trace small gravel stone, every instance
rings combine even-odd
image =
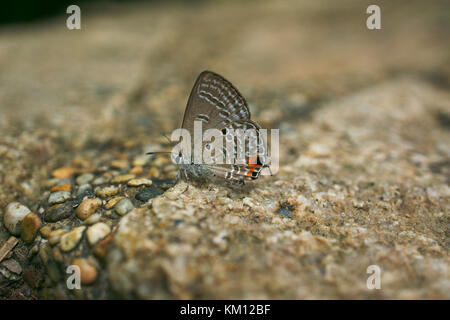
[[[67,191],[56,191],[58,192],[51,193],[49,198],[48,200],[49,204],[57,204],[62,203],[71,198],[71,193]]]
[[[95,223],[99,222],[101,218],[101,214],[97,213],[96,213],[94,214],[93,214],[88,218],[85,220],[84,219],[84,224],[89,225],[95,224]]]
[[[49,241],[50,245],[54,245],[58,243],[63,235],[67,233],[68,233],[68,231],[64,229],[58,229],[51,232],[50,233],[48,237],[48,243]]]
[[[148,179],[144,178],[139,178],[137,179],[133,179],[129,181],[128,181],[127,185],[131,187],[136,187],[145,185],[148,186],[152,184],[152,181]]]
[[[43,280],[44,276],[43,272],[39,272],[34,266],[30,266],[24,270],[23,274],[23,278],[27,284],[29,284],[32,288],[36,289],[39,287]]]
[[[123,175],[119,175],[114,177],[111,181],[112,184],[117,184],[124,183],[130,180],[135,178],[135,175],[133,174],[125,174]]]
[[[97,268],[91,262],[84,258],[77,258],[71,263],[74,265],[78,266],[80,270],[80,280],[81,284],[86,285],[92,284],[97,279],[98,273]]]
[[[76,178],[76,183],[81,186],[82,185],[88,184],[90,182],[94,179],[94,175],[91,173],[86,173],[81,175]]]
[[[51,252],[51,249],[49,244],[45,242],[44,241],[40,247],[39,252],[38,254],[43,264],[46,265],[48,264]]]
[[[129,165],[128,161],[126,160],[114,160],[111,162],[111,166],[114,168],[121,169],[127,169]]]
[[[137,166],[133,167],[131,170],[130,168],[130,173],[137,175],[138,175],[142,174],[143,170],[143,167],[139,166]]]
[[[111,231],[110,227],[106,224],[100,222],[88,228],[87,232],[86,233],[89,244],[92,245],[96,244],[99,241],[107,236]]]
[[[71,185],[71,180],[70,178],[66,178],[64,179],[58,179],[57,184],[56,182],[56,186],[69,185]]]
[[[62,204],[58,204],[51,207],[47,209],[46,213],[44,215],[44,221],[49,222],[54,222],[70,217],[73,213],[73,209],[74,203],[70,201],[69,201]]]
[[[164,193],[165,192],[161,189],[156,187],[148,187],[150,188],[146,188],[140,192],[136,194],[135,198],[138,200],[145,202],[149,201],[148,200]]]
[[[65,234],[61,237],[60,242],[60,246],[61,250],[66,251],[66,252],[71,250],[75,248],[78,243],[81,239],[83,235],[83,233],[86,228],[85,226],[80,226]]]
[[[64,184],[60,185],[57,185],[52,187],[51,190],[52,194],[54,192],[62,191],[66,191],[70,192],[72,188],[73,187],[69,184]]]
[[[32,243],[34,240],[36,236],[37,232],[41,225],[41,221],[38,215],[37,215],[33,213],[29,213],[23,220],[21,224],[21,236],[23,240],[27,243]]]
[[[122,199],[115,205],[115,209],[116,213],[120,215],[124,215],[134,208],[134,206],[130,200],[131,199],[125,198],[123,199]]]
[[[161,172],[155,167],[151,167],[153,168],[150,168],[148,172],[151,177],[154,178],[159,178],[161,174]]]
[[[105,206],[105,209],[109,210],[110,209],[114,207],[117,203],[119,201],[125,197],[122,196],[119,196],[115,197],[108,201]]]
[[[5,226],[11,234],[15,235],[19,235],[21,231],[20,224],[25,217],[31,212],[27,207],[17,202],[13,202],[7,205],[4,215],[3,220]]]
[[[103,198],[110,197],[115,195],[119,192],[119,188],[116,186],[108,186],[104,187],[101,187],[96,189],[95,192],[96,195],[101,197]]]
[[[20,274],[22,273],[22,269],[21,265],[15,260],[13,259],[9,259],[4,261],[1,263],[1,266],[6,268],[7,269],[11,272],[16,274]]]
[[[93,189],[92,185],[88,184],[84,184],[80,186],[77,191],[77,196],[81,196],[87,194],[93,190]]]
[[[134,165],[132,166],[144,166],[146,164],[150,157],[149,155],[140,155],[135,157],[132,164]]]
[[[43,238],[48,239],[48,238],[50,235],[52,231],[52,228],[49,226],[44,226],[40,229],[40,233]]]
[[[87,199],[83,200],[76,210],[76,214],[81,220],[85,220],[95,213],[102,204],[102,200],[98,198],[94,198],[92,199]]]
[[[99,185],[103,184],[107,182],[107,179],[104,177],[103,176],[95,178],[92,182],[93,185]]]
[[[69,178],[75,173],[76,169],[71,167],[63,167],[53,171],[52,174],[54,178],[62,179]]]

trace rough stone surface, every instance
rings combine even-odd
[[[227,1],[176,3],[135,2],[95,5],[85,4],[82,31],[67,31],[64,16],[24,25],[2,26],[0,60],[0,263],[0,298],[49,299],[164,298],[231,299],[235,298],[332,299],[450,299],[449,225],[450,185],[450,70],[448,44],[449,19],[443,14],[450,10],[449,1],[409,1],[407,11],[403,2],[382,2],[382,30],[368,30],[365,26],[367,3],[359,1],[317,1],[273,0],[269,1]],[[242,187],[179,181],[175,186],[176,168],[167,155],[145,156],[148,151],[170,151],[171,145],[164,137],[180,126],[187,100],[196,76],[206,68],[219,73],[231,81],[247,99],[252,118],[264,128],[280,128],[280,165],[273,177],[265,176]],[[29,244],[18,237],[20,221],[32,211],[43,224]],[[75,261],[83,270],[83,290],[67,290],[65,283],[66,268]],[[96,211],[84,222],[74,214],[84,200],[98,196],[101,200]],[[366,285],[369,265],[381,267],[381,290],[369,290]],[[98,225],[107,225],[111,231],[96,242],[88,230]],[[10,216],[7,205],[15,201],[30,209],[22,214]],[[131,211],[122,216],[115,208],[125,197]],[[151,180],[151,186],[137,182]]]

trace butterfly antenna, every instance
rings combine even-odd
[[[157,151],[155,152],[148,152],[145,154],[149,155],[164,154],[169,154],[173,152],[166,151],[168,152],[162,151]]]
[[[161,151],[158,151],[154,152],[148,152],[145,154],[149,155],[164,154],[169,154],[172,152]],[[167,135],[163,133],[162,135],[167,139],[169,143],[173,143],[172,142],[168,137]]]

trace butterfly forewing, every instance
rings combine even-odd
[[[228,81],[219,75],[210,71],[204,71],[198,77],[190,95],[183,120],[182,127],[188,130],[192,133],[193,129],[194,121],[203,121],[202,125],[204,130],[211,128],[215,128],[220,130],[232,122],[240,120],[250,119],[250,113],[246,101],[236,88]]]

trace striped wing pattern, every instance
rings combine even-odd
[[[194,121],[202,121],[202,126],[203,130],[215,128],[221,131],[225,139],[229,140],[233,139],[234,144],[233,151],[235,157],[242,152],[242,144],[238,143],[236,135],[230,134],[238,129],[244,131],[252,128],[258,138],[257,140],[245,139],[245,158],[243,163],[235,164],[204,164],[207,172],[216,177],[234,181],[253,180],[258,178],[265,161],[265,155],[264,142],[259,132],[260,126],[250,119],[250,113],[246,101],[236,88],[228,81],[221,76],[210,71],[204,71],[199,75],[191,92],[185,112],[183,120],[182,127],[190,131],[192,137],[193,135]],[[227,150],[224,145],[222,157],[225,159],[227,155]],[[250,141],[257,141],[258,146],[250,146]],[[202,142],[202,149],[203,151],[207,142]]]

